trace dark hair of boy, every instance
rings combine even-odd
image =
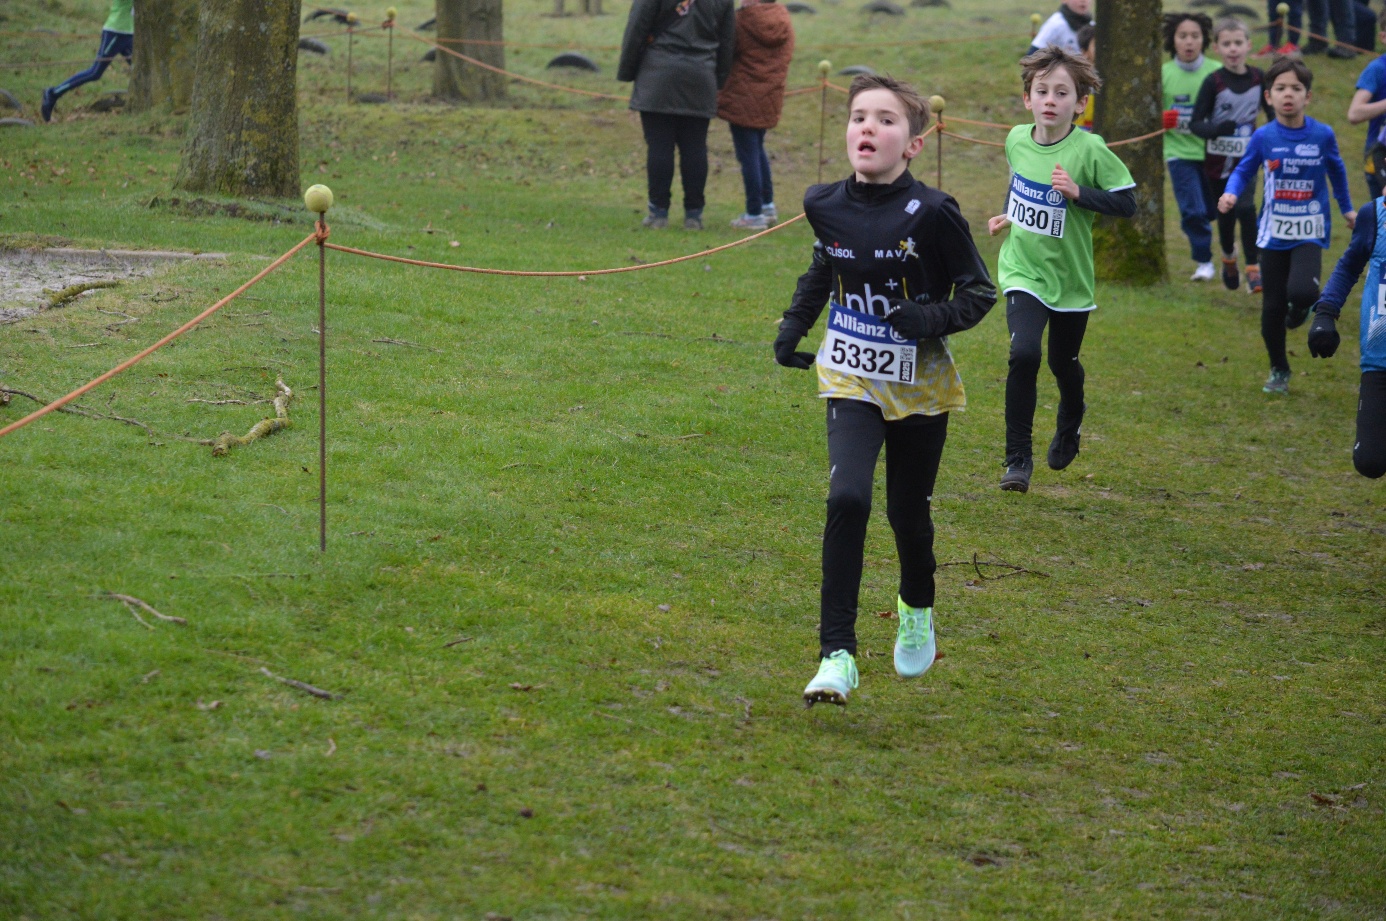
[[[1028,95],[1035,80],[1046,76],[1059,67],[1064,68],[1072,79],[1079,98],[1089,95],[1101,87],[1102,81],[1093,65],[1085,58],[1067,51],[1054,44],[1024,57],[1020,62],[1024,90]]]
[[[1175,42],[1175,35],[1180,25],[1186,21],[1193,21],[1198,25],[1202,33],[1203,50],[1206,51],[1212,41],[1213,23],[1210,17],[1204,13],[1184,12],[1164,14],[1162,30],[1165,51],[1172,56],[1176,55]]]
[[[1212,33],[1214,42],[1225,32],[1234,32],[1239,31],[1250,40],[1250,31],[1247,25],[1241,20],[1234,17],[1226,17],[1216,22]]]
[[[1277,78],[1287,73],[1293,73],[1308,91],[1312,88],[1313,74],[1309,67],[1297,58],[1283,56],[1277,58],[1268,69],[1265,75],[1265,86],[1268,91],[1273,87]]]
[[[860,94],[870,90],[883,89],[892,93],[900,100],[905,112],[911,138],[921,135],[927,126],[931,116],[930,104],[910,85],[887,75],[867,74],[858,74],[850,84],[848,96],[849,112],[856,97]]]
[[[1076,40],[1080,49],[1086,51],[1096,38],[1096,24],[1089,23],[1078,30],[1076,34]]]

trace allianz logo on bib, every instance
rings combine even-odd
[[[840,310],[831,312],[831,325],[849,332],[860,338],[867,338],[882,341],[893,341],[899,343],[904,343],[909,341],[897,333],[892,326],[875,318],[863,319],[846,312]],[[862,313],[860,306],[863,302],[862,297],[848,294],[845,309]],[[884,301],[888,305],[888,301],[878,295],[872,295],[868,284],[866,288],[867,304],[873,299]]]

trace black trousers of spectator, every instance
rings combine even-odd
[[[1055,377],[1060,395],[1058,418],[1067,420],[1083,413],[1085,372],[1078,358],[1089,317],[1089,312],[1056,311],[1049,308],[1034,296],[1024,292],[1007,292],[1007,322],[1011,338],[1005,409],[1006,433],[1006,459],[1032,456],[1032,429],[1037,400],[1037,378],[1042,356],[1041,341],[1045,326],[1049,326],[1049,344],[1048,364]]]
[[[1302,243],[1289,250],[1263,250],[1261,254],[1262,283],[1263,287],[1261,329],[1272,369],[1286,371],[1290,369],[1286,349],[1286,335],[1285,320],[1290,304],[1308,310],[1319,297],[1323,249],[1314,243]]]
[[[708,172],[707,137],[710,119],[691,116],[641,112],[642,127],[647,147],[647,177],[649,202],[666,214],[671,204],[676,148],[680,176],[683,188],[685,211],[699,216],[705,204],[705,189]]]
[[[1386,475],[1386,371],[1364,371],[1361,377],[1358,412],[1356,423],[1356,440],[1353,451],[1353,460],[1355,468],[1361,475],[1375,479]]]
[[[832,399],[827,401],[827,425],[830,471],[827,518],[823,541],[820,628],[821,655],[825,657],[842,648],[855,655],[857,648],[855,632],[866,532],[871,510],[874,473],[882,444],[886,450],[887,518],[894,532],[900,564],[899,596],[910,607],[931,607],[934,603],[936,560],[933,550],[934,533],[930,512],[932,495],[947,434],[948,413],[931,416],[917,414],[886,422],[878,405],[858,400]]]

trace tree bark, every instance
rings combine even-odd
[[[498,43],[503,40],[503,19],[502,0],[436,0],[437,34],[440,45],[499,68],[505,67],[504,47]],[[486,101],[502,99],[506,94],[507,78],[444,53],[439,53],[436,58],[433,89],[435,97],[447,101]],[[478,40],[497,44],[472,44]]]
[[[232,196],[257,195],[288,197],[299,195],[298,126],[295,88],[299,33],[300,0],[202,0],[198,42],[199,48],[186,145],[175,187],[191,191],[214,192]]]
[[[1138,137],[1161,129],[1161,0],[1098,0],[1095,13],[1097,25],[1097,68],[1105,83],[1095,102],[1094,129],[1107,141]],[[1166,270],[1164,219],[1164,182],[1163,139],[1159,136],[1115,149],[1135,179],[1138,211],[1129,221],[1099,215],[1094,226],[1094,251],[1098,279],[1146,285],[1163,282]]]
[[[133,66],[126,108],[131,112],[143,112],[158,108],[180,113],[188,110],[192,95],[199,24],[199,0],[137,0],[134,12],[138,25],[133,38]]]

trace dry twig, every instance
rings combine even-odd
[[[388,338],[378,338],[370,340],[375,343],[392,344],[435,352],[441,352],[442,350],[437,348],[426,346],[403,340],[399,340],[386,337]]]
[[[245,436],[236,436],[229,432],[224,432],[211,442],[213,456],[223,456],[229,453],[233,446],[242,446],[281,430],[290,427],[291,423],[286,409],[293,396],[293,391],[283,382],[282,377],[276,380],[276,387],[278,394],[273,401],[276,417],[264,419],[254,425]]]
[[[263,667],[259,671],[266,676],[319,698],[329,700],[338,699],[342,696],[297,680],[276,675],[267,668]]]
[[[942,568],[954,566],[972,566],[980,581],[993,581],[1011,576],[1026,574],[1044,578],[1051,577],[1048,573],[1030,569],[1001,560],[989,561],[980,560],[978,552],[974,552],[971,560],[957,561],[951,561],[938,564],[938,568]],[[995,576],[987,576],[981,571],[982,566],[1003,568],[1011,571]]]
[[[154,628],[141,618],[135,607],[140,608],[151,614],[160,620],[171,622],[181,625],[187,625],[187,621],[181,617],[162,614],[147,603],[136,597],[114,592],[106,592],[102,597],[123,602],[140,623],[150,629]]]

